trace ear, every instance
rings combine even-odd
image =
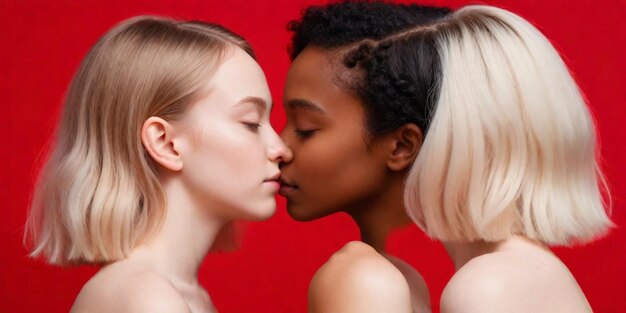
[[[173,127],[168,122],[161,118],[157,117],[149,117],[143,124],[141,131],[141,138],[144,147],[153,160],[165,168],[174,171],[180,171],[183,167],[182,157],[177,150],[172,139],[174,131]]]
[[[414,124],[408,123],[403,125],[389,135],[388,140],[391,149],[388,155],[387,164],[388,168],[394,171],[402,171],[409,167],[413,163],[417,156],[421,147],[423,137],[421,129]]]

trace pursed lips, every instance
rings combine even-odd
[[[272,181],[276,182],[280,184],[281,182],[281,173],[280,171],[278,172],[270,177],[270,178],[264,180],[264,182],[272,182]]]
[[[280,181],[280,187],[279,194],[283,196],[287,196],[292,193],[298,190],[298,186],[281,176]]]

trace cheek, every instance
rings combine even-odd
[[[221,131],[219,137],[209,143],[203,147],[204,152],[203,155],[209,156],[205,163],[213,168],[218,180],[225,185],[239,184],[241,189],[246,188],[246,186],[262,181],[262,176],[265,163],[264,149],[260,142],[253,137],[255,135],[244,130],[237,132],[229,132]]]
[[[368,153],[367,148],[360,134],[349,136],[344,133],[343,137],[338,134],[331,140],[320,141],[314,146],[313,144],[300,152],[299,168],[300,172],[298,176],[300,186],[310,197],[312,202],[327,209],[345,209],[350,203],[366,197],[375,192],[382,182],[384,170],[373,156]]]
[[[250,197],[249,193],[255,191],[262,183],[265,163],[264,150],[262,145],[255,135],[242,128],[238,128],[237,125],[215,123],[212,128],[206,127],[196,134],[196,142],[186,161],[185,167],[189,179],[196,189],[202,192],[203,196],[214,200],[221,199],[227,202],[234,202],[243,197]]]

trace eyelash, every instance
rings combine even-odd
[[[306,139],[311,137],[317,130],[317,129],[306,130],[302,130],[296,129],[295,132],[298,137],[302,139]]]
[[[257,133],[259,129],[262,126],[258,123],[248,123],[244,122],[243,124],[251,131]]]

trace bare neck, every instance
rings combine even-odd
[[[496,251],[501,242],[472,241],[474,242],[442,242],[449,256],[452,260],[456,271],[460,269],[464,265],[472,259],[481,255],[489,253]]]
[[[371,246],[380,253],[384,253],[386,240],[390,233],[399,228],[409,225],[411,222],[404,208],[403,201],[403,178],[400,174],[396,176],[388,183],[386,188],[361,207],[348,211],[348,213],[356,222],[360,230],[361,240]]]
[[[128,259],[133,258],[149,264],[153,269],[173,282],[194,286],[198,285],[197,277],[199,267],[208,253],[225,221],[221,221],[209,216],[208,210],[198,207],[178,180],[165,180],[162,184],[167,200],[166,214],[160,228],[150,240],[133,250]]]

